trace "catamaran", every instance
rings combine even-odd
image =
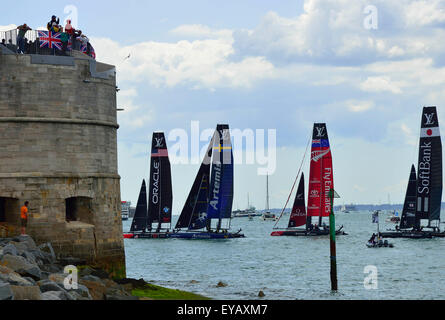
[[[417,177],[414,165],[412,166],[401,220],[400,225],[396,227],[396,230],[382,233],[382,236],[386,238],[412,238],[417,239],[422,238],[445,237],[445,233],[440,231],[440,214],[443,184],[442,179],[442,147],[438,117],[436,107],[424,107],[422,115]],[[427,225],[424,224],[426,219]]]
[[[323,221],[323,217],[329,217],[331,210],[331,200],[329,196],[330,191],[334,189],[333,174],[332,157],[327,130],[326,124],[322,123],[315,123],[312,138],[312,143],[308,200],[307,211],[305,204],[304,174],[302,173],[293,208],[291,214],[288,228],[284,230],[275,228],[276,231],[272,232],[271,236],[312,236],[329,235],[329,228]],[[346,235],[342,227],[336,231],[336,235]],[[314,226],[312,219],[314,217],[319,219]],[[285,209],[279,218],[282,218]],[[298,228],[305,225],[305,228]]]
[[[240,230],[236,233],[229,232],[230,228],[232,207],[233,203],[233,154],[229,128],[229,125],[218,125],[210,143],[202,163],[190,192],[177,223],[175,230],[169,237],[184,239],[221,239],[240,238],[244,237]]]
[[[170,234],[172,214],[172,200],[173,202],[172,192],[171,169],[164,132],[154,132],[152,140],[151,163],[148,199],[147,196],[147,189],[145,180],[143,180],[134,217],[132,223],[131,228],[129,233],[124,234],[124,238],[168,238]]]

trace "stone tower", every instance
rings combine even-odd
[[[0,49],[0,236],[10,236],[20,230],[20,207],[29,200],[29,218],[27,232],[39,243],[50,242],[59,257],[72,256],[87,260],[87,263],[103,267],[118,277],[125,277],[125,258],[122,231],[120,185],[117,162],[117,139],[116,76],[114,66],[99,63],[88,57],[67,57],[12,54],[5,49]]]

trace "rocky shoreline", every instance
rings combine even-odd
[[[57,259],[49,243],[38,247],[30,236],[19,236],[14,238],[0,239],[0,300],[129,300],[146,300],[150,298],[134,296],[132,292],[136,289],[147,288],[148,284],[143,280],[128,279],[112,280],[107,272],[84,265],[81,261],[75,258],[69,258]],[[66,265],[76,265],[78,269],[78,284],[77,289],[65,289],[64,281],[69,275],[63,272]]]

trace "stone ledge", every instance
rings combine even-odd
[[[12,179],[19,178],[17,179],[26,178],[47,178],[49,179],[56,178],[54,179],[61,178],[88,179],[89,178],[100,178],[115,179],[119,180],[121,179],[120,175],[116,174],[108,173],[82,173],[78,174],[68,173],[54,173],[54,174],[34,172],[30,172],[28,173],[0,173],[0,179]]]
[[[90,125],[105,126],[112,127],[118,129],[119,125],[116,123],[104,121],[92,120],[71,119],[51,118],[45,118],[23,117],[0,117],[0,122],[26,123],[54,123],[69,124],[73,124],[80,125],[78,124]]]

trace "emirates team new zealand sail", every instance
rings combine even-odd
[[[308,200],[308,206],[306,212],[304,193],[304,174],[301,175],[300,183],[297,192],[289,223],[288,228],[284,230],[279,230],[272,232],[271,236],[312,236],[329,235],[329,228],[323,221],[323,217],[329,217],[331,210],[331,200],[329,196],[330,190],[334,188],[332,156],[326,124],[322,123],[315,123],[313,131],[310,170],[310,174]],[[338,235],[346,235],[341,229],[335,232]],[[318,218],[314,225],[312,219],[314,217]],[[304,229],[297,227],[306,226]]]
[[[192,239],[217,239],[240,238],[245,236],[240,231],[237,233],[229,233],[230,227],[234,188],[233,183],[233,155],[229,127],[228,125],[218,125],[207,150],[204,158],[176,226],[176,230],[171,235],[172,238]],[[225,221],[226,226],[222,226]]]
[[[145,180],[143,181],[137,205],[130,232],[124,235],[125,238],[166,238],[170,236],[172,213],[172,192],[171,169],[165,137],[164,133],[158,132],[153,134],[151,154],[150,179],[149,183],[148,202],[147,199],[147,190]]]

